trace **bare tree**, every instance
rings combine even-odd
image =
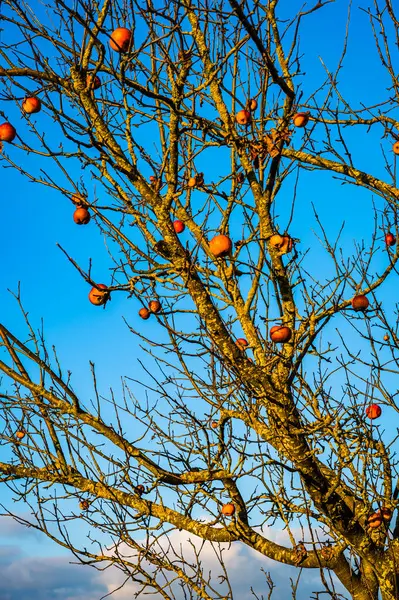
[[[382,410],[393,417],[397,412],[398,342],[397,312],[384,313],[380,293],[398,272],[396,157],[399,153],[397,53],[399,17],[391,0],[374,0],[372,9],[358,9],[373,35],[382,73],[372,81],[380,100],[367,106],[365,89],[347,93],[340,87],[350,35],[343,38],[341,55],[333,70],[323,62],[324,77],[303,78],[307,63],[300,44],[302,32],[343,10],[327,0],[302,6],[292,0],[201,2],[197,0],[88,0],[40,2],[2,0],[0,55],[2,161],[31,181],[45,185],[75,204],[74,219],[83,226],[91,216],[114,252],[107,284],[92,280],[91,270],[63,252],[91,288],[90,302],[106,308],[110,297],[130,296],[138,299],[144,326],[139,331],[126,319],[133,334],[141,339],[151,362],[139,392],[135,375],[124,378],[123,394],[102,395],[92,368],[95,400],[91,403],[74,392],[70,375],[25,314],[29,341],[18,339],[5,324],[0,325],[2,386],[0,481],[31,506],[34,526],[88,564],[101,568],[112,563],[143,590],[165,598],[234,598],[220,544],[243,544],[278,562],[320,572],[322,588],[315,596],[342,597],[333,585],[338,579],[353,600],[393,600],[399,597],[399,521],[394,519],[399,495],[395,432],[383,431],[377,423]],[[349,256],[320,217],[316,203],[313,215],[303,215],[301,200],[310,185],[334,185],[337,180],[367,199],[365,213],[375,232]],[[94,537],[83,549],[68,532],[68,521],[79,517]],[[300,238],[309,221],[318,223],[318,262]],[[357,148],[371,137],[378,167],[370,170]],[[203,548],[212,547],[222,580],[204,568]],[[269,527],[287,531],[287,547],[268,538]],[[179,546],[177,533],[182,530],[204,541]],[[7,115],[9,105],[21,107],[21,121],[13,125]],[[26,523],[14,506],[4,512]],[[151,338],[145,320],[158,324]],[[274,587],[269,577],[266,588],[270,599]],[[103,416],[112,405],[114,420]],[[45,134],[49,122],[57,135]]]

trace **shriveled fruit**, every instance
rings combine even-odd
[[[376,419],[380,417],[382,413],[382,409],[379,405],[374,403],[374,404],[369,405],[366,409],[366,414],[369,419],[372,420]]]
[[[79,506],[81,510],[86,510],[88,509],[90,504],[89,504],[88,500],[84,499],[79,502]]]
[[[132,37],[132,32],[128,29],[124,27],[120,27],[115,30],[112,34],[109,43],[111,48],[115,51],[122,53],[126,52],[128,50]]]
[[[380,507],[382,508],[377,511],[377,515],[380,515],[384,521],[390,521],[390,520],[392,516],[392,512],[389,508],[385,507]]]
[[[10,123],[6,122],[0,125],[0,141],[8,142],[12,142],[15,139],[16,135],[16,130]]]
[[[41,109],[41,102],[39,98],[35,96],[31,96],[25,98],[22,104],[22,107],[25,113],[30,114],[38,113]]]
[[[291,237],[287,235],[281,235],[276,233],[271,236],[269,241],[270,246],[276,250],[281,254],[285,254],[291,251],[293,247],[293,241]]]
[[[142,319],[146,320],[150,317],[151,313],[147,308],[144,307],[140,309],[138,314]]]
[[[87,202],[86,199],[83,195],[79,193],[76,193],[72,195],[71,199],[74,204],[78,206],[83,206],[88,203]]]
[[[191,56],[191,52],[189,51],[179,50],[178,55],[178,60],[184,63],[189,61]]]
[[[161,310],[161,303],[157,300],[151,300],[149,304],[149,309],[151,313],[159,313]]]
[[[89,300],[93,305],[100,306],[105,304],[108,300],[110,296],[107,286],[104,284],[97,284],[97,286],[92,288],[89,293]]]
[[[227,503],[223,505],[221,513],[226,516],[230,516],[234,515],[235,511],[235,507],[234,504],[230,503]]]
[[[334,548],[328,544],[323,546],[322,546],[320,550],[320,554],[324,560],[329,561],[334,558]]]
[[[367,522],[368,526],[372,529],[376,529],[382,525],[382,519],[381,515],[377,513],[374,513],[368,517]]]
[[[286,326],[282,325],[274,325],[270,330],[270,337],[273,342],[278,343],[285,343],[290,340],[292,336],[292,332],[290,328]]]
[[[216,257],[221,257],[225,256],[231,252],[232,248],[232,243],[231,239],[227,236],[222,234],[220,234],[213,237],[209,243],[210,252]]]
[[[164,258],[168,259],[172,258],[171,250],[169,246],[165,240],[160,240],[154,244],[154,250]]]
[[[354,297],[351,302],[352,306],[355,311],[365,311],[368,307],[369,306],[369,302],[366,296],[362,294],[359,294]]]
[[[252,98],[253,99],[250,99],[248,103],[248,107],[250,111],[255,111],[257,109],[258,103],[256,99]]]
[[[140,496],[145,493],[145,489],[144,485],[140,484],[138,484],[135,488],[135,492]]]
[[[89,211],[85,208],[80,206],[74,211],[73,218],[74,222],[79,225],[85,225],[89,223],[91,217]]]
[[[160,190],[161,186],[162,183],[160,178],[154,177],[156,176],[151,175],[149,178],[151,187],[157,192]]]
[[[189,178],[188,181],[188,187],[192,188],[196,187],[200,187],[204,185],[204,175],[201,171],[201,173],[198,173],[194,176]]]

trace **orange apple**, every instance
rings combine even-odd
[[[369,419],[372,420],[376,419],[380,417],[382,413],[382,409],[379,405],[374,403],[374,404],[369,405],[366,409],[366,414]]]
[[[369,302],[366,296],[362,294],[359,294],[354,297],[351,302],[352,306],[355,311],[365,311],[368,307],[369,306]]]
[[[0,141],[11,142],[15,139],[16,135],[16,130],[10,123],[6,122],[0,125]]]
[[[385,242],[387,246],[394,246],[396,243],[396,239],[395,235],[390,232],[387,232],[385,236]]]
[[[232,248],[232,242],[230,238],[225,235],[221,234],[215,236],[209,243],[209,248],[211,253],[216,257],[221,257],[225,256],[231,252]]]
[[[110,297],[110,293],[106,290],[109,290],[105,284],[98,284],[90,290],[89,295],[89,301],[94,305],[98,306],[105,305]]]
[[[282,325],[274,325],[270,330],[270,337],[273,342],[278,343],[285,343],[290,340],[292,336],[292,332],[290,328],[286,326]]]
[[[294,114],[293,120],[294,126],[299,128],[304,127],[306,126],[309,120],[309,113],[301,112]]]
[[[157,300],[151,300],[149,304],[149,311],[152,313],[159,313],[161,310],[161,303]]]
[[[89,211],[85,208],[81,206],[77,208],[76,209],[73,214],[73,219],[76,224],[81,225],[85,225],[89,223],[91,217]]]
[[[22,107],[25,113],[29,114],[38,113],[41,109],[41,103],[40,99],[35,96],[30,96],[32,97],[26,97],[22,103]]]
[[[173,227],[175,232],[178,234],[182,233],[183,232],[185,228],[185,224],[180,220],[175,220],[173,223]]]
[[[99,77],[97,76],[95,76],[92,86],[93,90],[97,90],[101,85],[101,81]],[[92,77],[93,77],[91,73],[88,73],[86,79],[86,85],[89,86],[90,86],[92,81]]]
[[[243,109],[239,111],[236,115],[236,122],[240,125],[248,125],[251,121],[251,113],[248,111]]]
[[[144,307],[140,309],[138,314],[142,319],[146,320],[150,317],[151,313],[147,308]]]
[[[132,38],[132,32],[128,29],[124,27],[118,27],[112,34],[109,43],[111,48],[115,51],[122,53],[126,52],[129,48]]]
[[[235,343],[240,349],[245,350],[248,346],[249,345],[247,340],[244,338],[238,338]]]
[[[230,503],[225,503],[227,504],[224,504],[221,511],[223,515],[228,516],[233,516],[235,512],[235,508],[234,504]]]

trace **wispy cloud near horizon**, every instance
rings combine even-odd
[[[104,571],[73,563],[78,561],[75,557],[58,548],[38,532],[20,525],[11,519],[0,518],[0,540],[5,540],[6,536],[12,543],[0,545],[0,569],[1,577],[0,600],[97,600],[116,589],[123,583],[125,576],[116,568],[112,566]],[[267,597],[268,589],[264,572],[269,572],[276,587],[271,599],[292,598],[291,579],[295,582],[300,574],[297,600],[307,600],[312,592],[323,590],[318,571],[303,570],[301,574],[298,569],[277,563],[260,555],[243,544],[232,544],[224,549],[224,561],[230,575],[235,600],[255,600],[250,587],[260,596]],[[212,570],[215,587],[220,568],[210,547],[201,554],[205,571]],[[133,600],[139,588],[137,583],[129,582],[111,596],[116,600]],[[186,532],[174,532],[172,535],[174,544],[186,544],[189,549],[188,539],[195,543],[195,539]],[[284,532],[269,530],[270,537],[279,543],[286,542]],[[35,556],[32,550],[32,535],[39,551],[41,556]],[[146,597],[160,598],[159,594],[155,593]]]

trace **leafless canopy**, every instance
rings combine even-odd
[[[6,124],[20,110],[14,140],[8,126],[1,125],[2,161],[30,180],[54,189],[54,194],[90,213],[114,254],[107,290],[97,289],[90,270],[72,259],[64,264],[94,287],[94,303],[107,306],[107,297],[131,297],[150,322],[127,319],[127,324],[147,349],[147,373],[126,376],[122,392],[105,396],[98,390],[93,366],[94,402],[76,395],[67,371],[26,317],[29,340],[19,340],[5,323],[0,326],[2,383],[0,481],[32,507],[33,525],[90,565],[119,567],[139,595],[144,591],[166,598],[233,599],[224,556],[225,545],[242,544],[280,563],[320,571],[322,592],[338,599],[339,585],[354,600],[398,599],[399,529],[396,520],[398,497],[395,433],[377,424],[379,408],[392,420],[397,413],[398,332],[393,307],[383,312],[383,291],[397,274],[398,246],[395,156],[399,94],[398,68],[399,16],[390,0],[375,0],[371,9],[355,9],[381,70],[360,89],[348,89],[345,70],[351,27],[331,40],[340,47],[334,65],[306,54],[301,43],[312,30],[344,11],[331,0],[300,5],[296,0],[219,0],[88,0],[39,2],[2,0],[0,45],[1,113]],[[322,220],[324,189],[351,189],[369,226],[368,237],[351,248]],[[68,532],[68,522],[79,518],[92,541],[81,546]],[[202,560],[211,551],[218,566],[210,573]],[[197,536],[180,547],[180,531]],[[318,59],[318,75],[303,74]],[[24,522],[16,508],[7,513]],[[271,531],[286,533],[273,542]],[[267,579],[270,599],[274,587]]]

